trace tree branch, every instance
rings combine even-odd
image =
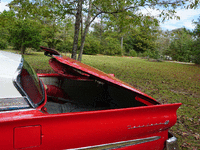
[[[89,25],[94,21],[96,17],[97,17],[101,14],[103,13],[108,14],[114,14],[123,12],[128,10],[137,8],[138,7],[142,7],[149,6],[149,7],[157,5],[167,5],[165,4],[170,5],[177,4],[183,2],[182,0],[178,0],[180,1],[170,2],[162,2],[158,3],[144,4],[135,6],[131,6],[123,9],[110,12],[108,11],[104,11],[100,9],[100,8],[93,4],[93,5],[96,9],[100,11],[100,12],[97,13],[92,19],[89,23]]]

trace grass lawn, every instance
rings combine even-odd
[[[175,63],[165,62],[149,62],[148,60],[137,58],[118,57],[104,56],[83,56],[83,62],[87,64],[95,67],[107,73],[115,73],[116,77],[132,85],[143,92],[153,97],[157,100],[162,103],[177,103],[181,102],[182,106],[178,110],[177,115],[177,123],[173,126],[171,130],[178,139],[179,143],[180,149],[191,149],[195,150],[200,149],[200,102],[200,66],[194,65],[179,64]]]
[[[177,123],[173,126],[171,130],[174,135],[178,138],[180,149],[191,149],[195,150],[200,149],[200,102],[200,65],[194,65],[182,64],[166,62],[150,62],[146,59],[123,57],[109,56],[105,56],[99,55],[97,56],[83,55],[83,63],[87,64],[94,67],[107,73],[114,73],[116,77],[126,82],[154,98],[162,103],[177,103],[181,102],[182,106],[178,110],[177,115]],[[37,52],[24,56],[37,72],[51,72],[48,62],[49,57],[45,57],[42,52]]]

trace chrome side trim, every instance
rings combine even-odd
[[[177,138],[173,135],[170,133],[169,134],[169,139],[166,140],[166,150],[179,150],[178,143],[177,142]]]
[[[16,110],[18,109],[14,110],[2,111],[1,110],[0,114],[7,113],[11,113],[20,112],[31,111],[36,110],[32,108],[28,108],[26,109],[20,109]]]
[[[157,140],[161,138],[160,136],[155,136],[146,138],[131,140],[118,142],[105,144],[92,146],[77,148],[67,149],[70,150],[111,150],[113,149],[126,147],[135,145],[144,143],[153,141]]]
[[[19,109],[28,108],[30,107],[28,103],[27,102],[24,97],[18,97],[14,98],[0,98],[0,111],[12,110]]]
[[[147,125],[132,126],[130,125],[126,126],[129,128],[127,129],[133,129],[140,128],[153,126],[162,125],[167,125],[169,122],[169,120],[165,120],[167,121],[163,122],[151,124],[148,123]]]

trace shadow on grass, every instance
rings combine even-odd
[[[36,56],[43,55],[43,51],[39,51],[37,52],[24,52],[26,53],[22,55],[27,55]]]
[[[55,73],[53,70],[49,69],[44,69],[46,70],[40,69],[35,69],[35,72],[38,73]]]

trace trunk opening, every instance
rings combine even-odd
[[[58,75],[56,76],[52,76],[40,77],[46,86],[48,98],[45,107],[47,108],[47,112],[51,114],[62,113],[72,112],[91,111],[99,110],[114,109],[133,107],[145,106],[147,105],[137,100],[138,98],[138,94],[123,88],[99,81],[95,80],[80,80],[68,79]]]

